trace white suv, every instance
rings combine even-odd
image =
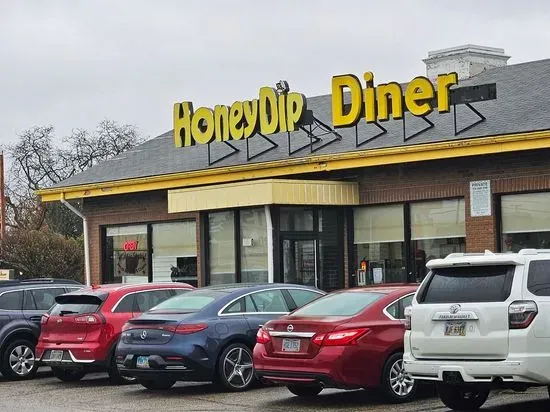
[[[427,265],[430,271],[422,283],[411,305],[406,310],[407,324],[404,359],[405,370],[414,380],[436,381],[441,401],[452,410],[476,410],[484,404],[492,387],[498,386],[523,391],[529,386],[550,385],[550,250],[524,249],[517,253],[494,254],[488,251],[483,254],[452,254],[443,259],[432,260]]]

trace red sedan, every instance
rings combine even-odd
[[[45,365],[50,366],[55,376],[63,381],[78,381],[88,372],[107,371],[113,383],[128,383],[135,380],[121,375],[118,370],[114,353],[123,325],[130,319],[139,315],[169,298],[193,289],[190,285],[183,283],[148,283],[146,284],[114,284],[94,286],[59,296],[55,299],[57,303],[42,318],[42,331],[36,349],[36,359]]]
[[[257,377],[264,381],[286,385],[291,392],[298,396],[315,396],[327,387],[347,389],[366,388],[379,388],[391,402],[407,402],[415,396],[416,384],[404,371],[402,358],[404,331],[404,308],[410,305],[418,285],[385,285],[381,286],[342,290],[322,297],[286,316],[266,323],[258,332],[254,353],[254,366]]]

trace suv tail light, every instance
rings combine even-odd
[[[268,331],[267,331],[262,328],[260,328],[257,333],[256,340],[256,342],[260,344],[264,344],[268,343],[271,339],[271,337]]]
[[[360,338],[369,332],[370,330],[366,328],[360,328],[358,329],[353,329],[333,332],[326,334],[321,334],[315,335],[312,339],[312,343],[313,343],[319,346],[335,346],[356,345],[359,338]]]
[[[43,325],[47,324],[47,323],[49,319],[49,315],[45,314],[41,316],[41,322],[40,320],[41,325]]]
[[[405,306],[404,313],[405,318],[404,320],[405,330],[411,330],[412,309],[412,306],[407,306],[406,308]]]
[[[532,322],[536,316],[538,312],[538,307],[534,301],[514,301],[509,307],[509,329],[524,329],[528,327]]]
[[[101,317],[95,314],[89,314],[87,315],[79,316],[75,318],[75,322],[77,323],[94,324],[100,324],[104,323],[104,319]]]

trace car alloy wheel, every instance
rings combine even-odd
[[[397,359],[393,364],[390,369],[389,379],[390,381],[390,386],[392,390],[397,396],[401,397],[405,397],[409,395],[414,388],[414,380],[405,372],[403,363],[403,359]]]
[[[33,369],[35,365],[35,358],[34,351],[29,347],[24,344],[16,346],[11,350],[9,357],[9,365],[13,372],[20,377],[24,377],[30,374]]]
[[[402,403],[410,401],[415,397],[417,389],[417,384],[406,372],[404,368],[403,358],[403,354],[399,352],[391,355],[386,361],[382,373],[382,377],[380,389],[387,400],[393,403]]]
[[[252,358],[252,354],[249,348],[242,344],[234,344],[227,348],[222,355],[221,362],[221,371],[223,383],[229,390],[240,391],[247,389],[253,381],[254,374]]]

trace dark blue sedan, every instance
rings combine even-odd
[[[232,284],[234,285],[213,286],[185,292],[167,300],[126,324],[116,350],[116,358],[119,369],[123,375],[136,377],[141,384],[149,389],[168,389],[177,381],[212,381],[231,391],[244,391],[255,381],[252,360],[252,350],[255,344],[257,331],[264,323],[277,318],[322,296],[326,292],[306,286],[287,284]]]

